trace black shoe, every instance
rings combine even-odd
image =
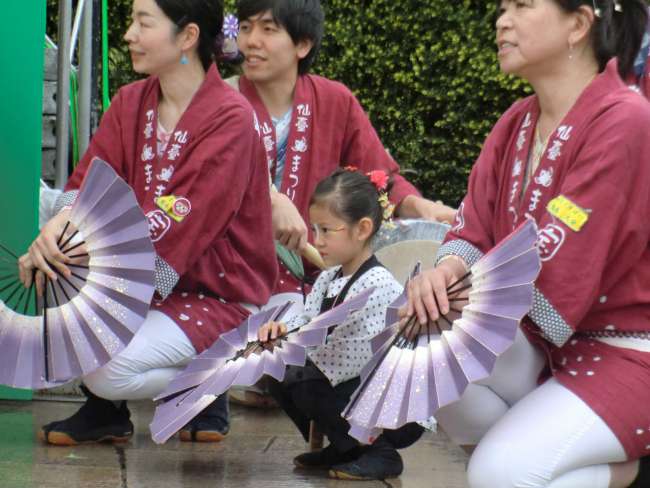
[[[226,391],[187,424],[179,431],[180,440],[187,442],[219,442],[229,433],[229,419],[228,394]]]
[[[339,451],[331,444],[322,450],[304,453],[294,458],[293,462],[296,467],[304,469],[330,469],[333,465],[349,462],[359,457],[361,453],[359,447],[343,453]]]
[[[334,478],[348,480],[382,480],[397,477],[403,472],[403,463],[401,457],[395,448],[387,441],[383,437],[379,437],[375,443],[365,449],[359,458],[353,461],[342,464],[334,465],[329,472],[329,477]]]
[[[647,456],[639,459],[639,470],[637,476],[634,481],[628,488],[647,488],[650,484],[650,456]]]
[[[130,419],[130,413],[124,400],[118,408],[114,402],[97,397],[82,385],[81,389],[87,397],[85,404],[73,415],[67,419],[50,423],[42,427],[38,435],[41,440],[50,444],[68,446],[83,443],[112,442],[126,442],[133,434],[134,427]]]
[[[418,441],[424,432],[425,428],[416,423],[409,423],[396,430],[384,430],[382,436],[396,449],[403,449],[408,447]]]

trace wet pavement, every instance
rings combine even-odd
[[[401,452],[405,462],[405,469],[401,478],[380,482],[347,482],[327,479],[326,472],[308,473],[293,469],[292,458],[308,447],[281,410],[263,411],[236,406],[231,408],[232,418],[231,433],[223,442],[216,444],[181,443],[177,438],[172,438],[164,445],[158,446],[151,440],[148,429],[153,413],[153,404],[149,402],[129,403],[136,432],[130,442],[123,444],[88,445],[69,448],[46,446],[35,435],[42,424],[69,416],[79,407],[79,403],[61,402],[15,402],[1,401],[0,406],[0,488],[69,488],[209,488],[285,487],[298,488],[400,487],[409,488],[466,488],[464,473],[467,457],[458,447],[452,445],[442,433],[427,433],[417,444]]]

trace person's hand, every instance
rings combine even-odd
[[[285,324],[280,322],[270,321],[262,326],[258,331],[258,339],[264,343],[282,336],[286,335],[287,331],[287,328]]]
[[[397,210],[397,216],[404,218],[418,218],[451,224],[455,220],[456,211],[457,210],[445,205],[440,201],[435,202],[424,198],[413,195],[408,195],[401,203]]]
[[[301,253],[306,246],[308,233],[306,224],[294,204],[286,195],[276,192],[272,192],[272,222],[275,239],[288,249],[295,252]]]
[[[420,325],[426,325],[429,320],[434,321],[442,315],[449,313],[450,307],[447,291],[447,287],[459,280],[465,273],[464,265],[458,257],[441,262],[436,268],[424,271],[409,281],[407,289],[408,297],[408,304],[399,311],[400,317],[405,318],[415,315]]]
[[[44,275],[53,280],[57,280],[57,272],[68,278],[72,273],[67,266],[72,260],[63,253],[57,243],[69,219],[70,211],[66,210],[53,217],[42,229],[40,234],[29,247],[29,251],[18,259],[20,280],[26,288],[30,287],[35,276],[38,295],[43,293]],[[69,235],[75,231],[69,225],[65,235]],[[65,242],[65,236],[61,242]]]

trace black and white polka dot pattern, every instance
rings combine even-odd
[[[79,190],[71,190],[73,191],[64,192],[58,196],[54,205],[53,211],[55,215],[61,212],[64,208],[72,206],[75,202],[79,193]]]
[[[436,266],[442,258],[451,255],[460,256],[470,269],[484,254],[477,248],[465,240],[457,239],[448,242],[442,245],[438,250],[436,257]]]
[[[343,324],[338,325],[328,337],[325,345],[309,351],[309,357],[328,378],[333,386],[358,376],[365,365],[372,357],[370,339],[384,328],[386,308],[402,293],[402,287],[384,267],[374,267],[365,273],[351,286],[346,298],[348,299],[371,287],[376,287],[364,308],[351,314]],[[339,267],[322,272],[307,298],[303,313],[287,324],[289,329],[302,326],[319,313],[323,298],[337,296],[349,280],[350,276],[333,279]]]
[[[156,290],[163,299],[164,300],[170,295],[180,278],[178,274],[168,263],[158,256],[156,256],[155,269],[155,286]]]
[[[563,346],[571,337],[575,332],[559,313],[539,290],[535,287],[533,298],[533,305],[529,315],[530,317],[541,330],[547,340],[559,347]]]

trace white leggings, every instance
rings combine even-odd
[[[174,321],[161,312],[151,310],[142,325],[126,348],[105,365],[83,378],[83,382],[93,393],[102,398],[110,400],[133,400],[152,399],[163,391],[180,370],[196,355],[196,351],[187,337]]]
[[[478,445],[471,458],[468,468],[468,479],[470,488],[608,488],[611,477],[609,463],[625,462],[626,456],[623,447],[607,425],[577,396],[552,378],[538,388],[535,381],[544,364],[544,358],[526,339],[519,330],[515,345],[498,359],[493,374],[485,381],[469,386],[460,401],[441,409],[436,416],[440,426],[459,445]]]

